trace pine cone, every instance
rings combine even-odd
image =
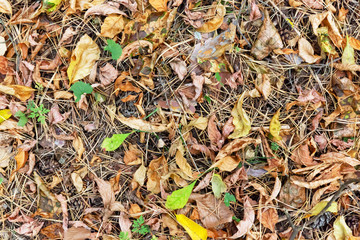
[[[325,226],[330,223],[330,222],[333,217],[332,213],[330,212],[326,212],[320,216],[314,223],[309,226],[312,228],[320,228]]]
[[[359,225],[360,218],[358,214],[354,213],[350,213],[349,215],[345,216],[345,220],[347,225],[354,231],[354,229],[356,229]]]

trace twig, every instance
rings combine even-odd
[[[352,183],[359,183],[360,181],[360,179],[349,179],[342,184],[339,189],[333,196],[327,204],[320,212],[320,213],[315,216],[314,218],[309,221],[304,223],[302,226],[303,227],[297,226],[295,226],[291,220],[291,219],[286,210],[285,213],[293,230],[293,231],[289,239],[291,240],[295,240],[296,237],[299,231],[307,226],[311,225],[313,223],[319,219],[323,213],[325,213],[327,210],[331,205],[342,193],[346,187]]]

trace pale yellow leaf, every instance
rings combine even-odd
[[[136,171],[134,174],[134,180],[140,184],[142,186],[144,185],[145,181],[147,168],[142,164]]]
[[[352,231],[346,224],[344,216],[339,216],[335,221],[333,226],[334,228],[334,235],[336,240],[346,240],[352,237],[353,237],[352,232]]]
[[[274,139],[278,141],[278,140],[282,140],[282,137],[278,134],[280,134],[281,126],[279,119],[281,107],[274,115],[270,122],[270,129],[269,129],[271,134],[274,138]]]
[[[169,0],[149,0],[149,2],[153,8],[154,7],[158,12],[162,12],[167,11],[167,1]]]
[[[89,75],[95,63],[100,57],[100,50],[98,46],[88,35],[85,35],[80,38],[80,40],[77,44],[75,49],[72,54],[70,63],[67,72],[69,78],[70,84],[82,79]]]
[[[111,38],[113,38],[123,30],[125,25],[124,17],[121,15],[111,15],[107,17],[106,17],[102,26],[101,27],[101,36]]]
[[[207,128],[208,122],[208,118],[204,117],[200,117],[198,118],[197,118],[191,121],[188,125],[189,127],[192,126],[197,128],[201,130],[205,130]]]
[[[12,14],[12,9],[11,5],[8,0],[0,0],[0,12],[3,13],[8,14]]]
[[[318,215],[325,207],[328,203],[328,201],[322,201],[318,203],[309,211],[311,212],[304,217],[308,218],[309,217]],[[328,212],[337,213],[337,204],[336,202],[332,202],[330,206],[326,211]]]
[[[183,155],[179,149],[176,153],[175,157],[176,163],[183,172],[188,176],[192,178],[192,172],[191,167],[187,161],[186,158],[185,159]]]
[[[251,129],[251,124],[250,119],[246,112],[244,111],[242,107],[244,99],[245,96],[247,92],[245,91],[239,98],[237,102],[231,112],[231,114],[233,118],[233,123],[235,127],[235,128],[234,132],[227,138],[233,139],[242,137],[248,135]]]
[[[220,169],[222,171],[226,171],[230,172],[234,170],[239,164],[241,159],[240,158],[236,158],[229,156],[227,156],[225,157],[213,164],[210,168],[214,168],[216,167]]]
[[[133,117],[131,117],[127,118],[121,115],[120,116],[118,119],[120,122],[134,129],[135,129],[147,132],[160,132],[165,131],[171,127],[172,125],[171,123],[169,124],[152,123],[144,120]]]
[[[207,230],[182,214],[177,214],[176,217],[177,221],[183,226],[186,231],[190,236],[192,240],[206,240],[207,238]]]

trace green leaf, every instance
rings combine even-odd
[[[18,111],[14,114],[16,115],[14,116],[19,118],[18,125],[18,126],[23,127],[25,126],[28,121],[28,119],[25,114],[26,113],[20,112],[22,111]]]
[[[43,0],[43,7],[41,7],[47,11],[47,12],[51,12],[55,10],[62,1],[63,0]]]
[[[230,202],[236,202],[236,199],[234,195],[229,193],[225,193],[225,195],[224,202],[227,207],[231,206],[230,205]]]
[[[214,173],[211,180],[212,186],[212,190],[216,198],[220,198],[222,193],[225,192],[226,192],[227,188],[225,183],[222,180],[221,176],[217,174]]]
[[[0,185],[3,181],[3,178],[0,177]]]
[[[235,216],[233,216],[232,219],[237,222],[240,222],[242,220],[240,219]]]
[[[347,39],[346,45],[343,52],[342,57],[342,64],[355,64],[355,60],[354,51],[353,47],[349,44],[349,39],[347,35],[346,37],[346,41]]]
[[[204,95],[205,100],[210,104],[211,104],[211,99],[208,95]]]
[[[183,208],[186,204],[191,194],[196,182],[196,179],[194,182],[187,186],[181,189],[175,191],[170,195],[167,197],[165,206],[170,210],[174,210]]]
[[[216,71],[215,75],[215,79],[216,77],[217,81],[221,82],[221,77],[218,71],[217,73]]]
[[[110,52],[111,52],[112,58],[114,60],[118,60],[122,54],[122,49],[121,45],[117,44],[114,40],[110,39],[107,39],[107,43],[108,45],[103,49]]]
[[[119,237],[120,240],[129,240],[130,239],[128,235],[128,232],[120,232]]]
[[[81,97],[84,93],[88,94],[92,93],[93,89],[93,87],[89,84],[84,82],[78,81],[71,86],[70,90],[73,91],[76,98],[75,102],[79,102],[81,98]]]
[[[110,138],[108,138],[104,139],[103,144],[102,142],[101,148],[105,149],[107,151],[113,151],[120,147],[120,146],[131,133],[128,133],[124,134],[115,134]]]

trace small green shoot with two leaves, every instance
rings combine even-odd
[[[236,199],[234,195],[227,192],[226,194],[225,192],[224,203],[228,208],[230,206],[230,202],[234,202],[235,204],[236,200]]]
[[[93,89],[93,87],[89,84],[84,82],[78,81],[74,83],[73,83],[71,87],[70,88],[71,92],[72,90],[75,96],[76,97],[75,102],[79,102],[83,94],[88,94],[92,93]]]
[[[42,124],[45,124],[45,119],[46,119],[45,115],[50,111],[49,109],[45,108],[43,104],[41,104],[38,106],[33,102],[35,101],[29,101],[27,105],[27,111],[28,109],[29,113],[24,113],[20,111],[19,111],[15,113],[15,116],[19,118],[19,122],[18,123],[19,126],[24,127],[28,121],[29,118],[33,119],[36,118],[38,119],[36,120]]]
[[[132,225],[133,229],[132,228],[132,232],[138,233],[142,235],[144,235],[148,233],[150,233],[150,226],[144,224],[145,222],[143,216],[140,216],[136,221],[135,219]]]
[[[117,44],[114,40],[110,39],[107,39],[107,43],[108,45],[103,49],[110,52],[113,60],[118,60],[122,54],[122,49],[121,45]]]

